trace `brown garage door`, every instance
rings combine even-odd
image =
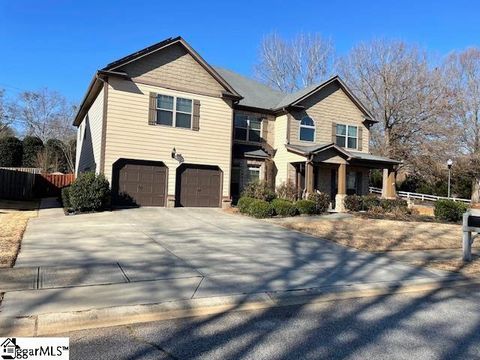
[[[165,206],[165,195],[167,172],[167,168],[161,163],[143,162],[134,160],[130,161],[126,160],[116,168],[118,182],[116,198],[118,204],[148,206]]]
[[[181,168],[177,174],[177,199],[179,199],[177,205],[185,207],[220,207],[221,179],[221,172],[217,167],[197,166],[188,165]]]

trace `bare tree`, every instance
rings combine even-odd
[[[339,70],[353,90],[361,100],[372,112],[374,117],[381,123],[372,129],[372,143],[378,152],[396,158],[400,158],[412,163],[415,158],[429,152],[433,142],[442,143],[452,130],[448,121],[441,121],[448,118],[453,102],[453,98],[445,85],[445,78],[443,72],[437,68],[431,69],[428,63],[426,53],[414,46],[410,46],[400,41],[375,40],[367,43],[362,43],[354,48],[347,57],[339,62]]]
[[[324,38],[317,34],[309,34],[301,33],[293,39],[289,41],[282,38],[275,32],[264,37],[260,46],[259,62],[255,67],[256,76],[262,81],[268,85],[280,91],[290,93],[316,83],[324,79],[330,74],[333,67],[334,57],[334,49],[332,41]]]
[[[449,85],[457,97],[457,101],[454,110],[455,119],[460,129],[459,135],[460,143],[459,151],[470,158],[470,170],[474,178],[474,182],[472,188],[472,202],[476,203],[480,202],[480,48],[470,48],[460,53],[452,53],[446,60],[446,67],[450,80]]]
[[[74,172],[75,154],[75,130],[72,124],[76,107],[68,102],[65,97],[57,92],[46,89],[33,92],[25,92],[20,94],[19,113],[20,119],[24,122],[27,134],[39,137],[45,143],[50,139],[54,139],[58,140],[58,146],[64,155],[69,172]],[[50,154],[45,154],[42,158],[43,162],[51,158]]]

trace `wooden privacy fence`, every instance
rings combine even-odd
[[[0,169],[0,198],[13,199],[21,200],[24,199],[30,199],[34,197],[33,191],[35,183],[35,177],[38,176],[33,173],[21,171],[12,170],[8,169]]]
[[[75,179],[74,174],[40,174],[28,171],[22,168],[16,169],[6,169],[0,168],[0,198],[22,200],[31,199],[37,197],[47,197],[60,196],[61,189],[71,184]]]
[[[60,196],[62,188],[70,185],[75,179],[74,174],[38,174],[36,179],[34,191],[36,197],[45,197]]]

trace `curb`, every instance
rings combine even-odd
[[[199,298],[161,303],[112,307],[72,312],[49,313],[26,317],[10,318],[3,318],[0,327],[0,336],[41,336],[52,335],[74,331],[156,321],[220,314],[235,311],[248,311],[295,305],[307,305],[349,299],[380,296],[432,291],[449,288],[480,285],[480,278],[470,279],[459,276],[433,281],[429,279],[390,283],[376,283],[357,285],[343,285],[299,290],[268,292],[253,294]]]

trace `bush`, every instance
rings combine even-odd
[[[327,211],[330,205],[330,197],[327,193],[316,192],[308,195],[308,200],[313,201],[315,204],[316,208],[315,213],[320,214],[321,214]]]
[[[70,200],[70,187],[65,187],[61,189],[61,201],[64,209],[70,209],[72,206]]]
[[[258,218],[263,218],[272,217],[274,214],[274,210],[272,205],[268,202],[263,200],[255,199],[255,200],[251,202],[250,206],[248,208],[248,214],[253,217]]]
[[[369,208],[367,212],[371,217],[378,217],[382,218],[385,213],[385,212],[384,208],[378,205],[374,205]]]
[[[22,143],[19,139],[13,136],[6,137],[0,138],[0,166],[5,167],[18,167],[22,165],[23,148]]]
[[[22,167],[37,167],[37,154],[44,149],[43,143],[41,139],[37,137],[31,136],[25,136],[23,140],[23,150]]]
[[[349,195],[345,197],[344,202],[346,209],[350,211],[357,212],[363,210],[364,206],[363,201],[364,197],[357,195]]]
[[[245,188],[242,193],[242,197],[250,197],[256,199],[263,200],[269,202],[276,198],[276,194],[269,186],[266,182],[250,182]]]
[[[272,200],[271,204],[276,214],[280,216],[293,216],[297,215],[297,209],[295,205],[295,204],[288,200],[284,199],[277,199],[279,198]]]
[[[463,213],[467,212],[468,206],[464,203],[458,202],[448,199],[439,200],[435,203],[434,214],[437,219],[448,221],[457,222],[461,220],[463,216]]]
[[[396,209],[406,209],[408,208],[408,204],[406,200],[402,199],[381,199],[380,201],[380,205],[385,211],[386,212],[391,212],[395,210]]]
[[[310,200],[300,200],[295,203],[295,204],[300,214],[303,214],[312,215],[317,213],[317,209],[316,204],[314,201]]]
[[[381,199],[378,197],[374,195],[370,194],[371,195],[367,195],[363,196],[363,209],[367,211],[373,207],[376,207],[381,206]]]
[[[296,187],[294,183],[290,181],[286,182],[284,182],[277,187],[276,189],[277,197],[281,199],[285,199],[287,200],[294,201],[297,199],[298,193]]]
[[[103,209],[108,205],[110,193],[109,184],[103,175],[97,175],[91,172],[81,174],[73,183],[72,183],[68,192],[69,194],[69,199],[72,210],[77,211],[95,211]]]
[[[249,208],[251,204],[255,199],[253,198],[244,196],[240,198],[237,204],[237,208],[239,209],[240,213],[244,214],[248,214]]]

